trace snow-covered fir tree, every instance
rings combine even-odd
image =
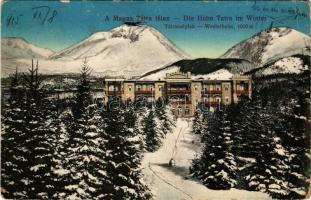
[[[20,83],[18,81],[20,77],[17,73],[11,78],[10,97],[7,104],[2,107],[2,114],[3,118],[2,120],[3,128],[1,142],[1,185],[3,190],[2,193],[5,198],[27,198],[28,196],[25,183],[21,181],[22,177],[25,177],[27,172],[22,166],[27,165],[26,155],[26,151],[25,147],[21,146],[23,142],[27,137],[25,130],[26,123],[24,119],[26,114],[25,103],[25,93],[23,89],[19,87]]]
[[[125,122],[125,126],[129,128],[131,131],[132,129],[133,134],[135,134],[134,130],[136,125],[136,123],[138,119],[137,113],[135,111],[134,104],[131,102],[126,102],[125,107],[125,118],[126,118]]]
[[[277,134],[277,138],[279,138],[279,145],[284,149],[279,152],[288,154],[288,165],[289,167],[286,171],[285,176],[288,183],[288,195],[282,198],[298,199],[303,198],[306,194],[308,186],[306,171],[310,163],[310,159],[306,156],[308,152],[309,147],[307,130],[308,124],[307,119],[300,111],[300,106],[302,102],[297,104],[297,101],[293,107],[292,105],[286,106],[281,106],[285,109],[277,114],[278,118],[274,120],[274,126]],[[275,111],[273,111],[275,117]]]
[[[290,126],[286,127],[287,120],[289,116],[289,110],[281,111],[284,106],[268,101],[263,102],[261,98],[255,97],[252,101],[248,100],[242,100],[238,105],[234,107],[234,113],[231,117],[233,137],[233,149],[235,154],[239,159],[238,165],[240,166],[238,183],[238,187],[244,189],[266,192],[274,198],[283,199],[292,199],[301,198],[305,195],[306,181],[303,169],[305,168],[302,161],[304,156],[302,152],[294,152],[291,146],[293,145],[300,149],[307,149],[302,145],[306,138],[302,137],[305,132],[301,128],[303,125],[296,127],[294,126],[300,124],[291,119]],[[292,135],[292,130],[301,130],[300,134]],[[297,156],[301,158],[298,162],[294,161]],[[294,143],[300,139],[300,145]]]
[[[5,191],[4,195],[9,198],[38,198],[42,199],[47,198],[51,198],[54,187],[53,177],[51,175],[51,170],[55,164],[53,160],[54,151],[53,144],[55,134],[52,127],[49,123],[52,119],[50,114],[52,109],[52,104],[44,95],[45,92],[42,87],[42,78],[38,73],[38,62],[35,68],[32,61],[32,67],[29,72],[23,75],[22,80],[23,88],[12,88],[15,94],[10,97],[15,99],[9,100],[9,104],[5,113],[6,116],[4,133],[2,144],[2,172],[3,174],[2,185]]]
[[[277,198],[285,198],[288,194],[288,183],[285,176],[286,172],[289,168],[288,164],[289,160],[289,155],[285,150],[280,143],[280,138],[277,137],[273,121],[274,116],[270,114],[266,107],[261,106],[260,101],[253,101],[254,105],[249,106],[249,111],[248,115],[252,115],[252,120],[256,121],[256,123],[251,123],[249,128],[248,133],[252,135],[257,136],[257,141],[256,146],[254,143],[250,143],[254,149],[253,156],[256,160],[255,164],[248,167],[244,169],[247,173],[246,179],[248,182],[247,189],[256,190],[269,193],[272,197]]]
[[[237,168],[235,160],[235,157],[232,152],[232,140],[230,128],[230,121],[228,121],[228,114],[222,111],[217,111],[214,115],[213,121],[209,121],[210,123],[204,127],[202,131],[205,136],[203,151],[201,156],[193,161],[192,165],[190,169],[191,173],[196,177],[201,180],[203,184],[212,189],[229,189],[235,186],[236,182],[236,178]]]
[[[56,164],[52,171],[52,173],[54,177],[54,181],[56,184],[54,189],[53,198],[61,198],[65,196],[64,191],[65,191],[66,181],[64,177],[69,174],[69,170],[66,170],[65,166],[65,162],[67,154],[67,142],[69,138],[69,134],[68,130],[70,130],[70,126],[74,121],[72,113],[70,109],[67,109],[60,114],[57,119],[54,123],[58,123],[59,129],[57,129],[58,133],[57,135],[57,139],[55,145],[54,144],[55,152],[54,159]]]
[[[64,185],[63,191],[59,191],[56,197],[60,198],[89,199],[89,198],[98,199],[107,199],[112,195],[110,190],[111,186],[107,176],[105,159],[106,155],[106,151],[105,147],[106,143],[104,139],[106,134],[99,124],[101,121],[100,115],[96,111],[95,105],[92,104],[89,78],[90,70],[85,60],[82,67],[76,96],[74,99],[72,110],[73,122],[67,127],[68,137],[66,144],[67,149],[63,163],[59,166],[62,166],[66,173],[63,174],[62,181]]]
[[[155,114],[156,116],[159,120],[160,125],[159,126],[159,130],[162,132],[163,136],[164,136],[171,131],[171,128],[173,123],[169,116],[168,112],[167,111],[167,107],[164,100],[162,98],[158,98],[155,104]]]
[[[203,124],[201,123],[203,123],[203,119],[202,114],[200,110],[196,110],[194,114],[194,115],[192,123],[192,132],[195,134],[201,134]]]
[[[133,133],[139,137],[140,137],[140,146],[139,148],[141,152],[145,152],[146,150],[146,135],[144,134],[145,120],[148,115],[149,111],[150,110],[146,107],[142,108],[143,107],[139,108],[135,107],[135,112],[137,116]]]
[[[158,128],[156,121],[155,113],[154,108],[151,108],[149,111],[148,115],[145,119],[144,122],[144,126],[143,133],[145,136],[146,142],[145,140],[146,146],[146,150],[152,152],[156,150],[157,150],[161,143],[161,137],[162,135]]]
[[[105,123],[106,137],[107,142],[106,149],[107,154],[105,158],[107,168],[107,175],[112,185],[111,191],[112,195],[106,199],[139,199],[143,200],[151,197],[149,190],[142,180],[142,176],[140,166],[141,156],[139,147],[140,143],[140,137],[133,133],[133,129],[126,126],[126,111],[122,102],[112,101],[114,102],[108,102],[107,109],[101,113]]]

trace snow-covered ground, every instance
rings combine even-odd
[[[258,70],[255,75],[258,76],[263,76],[275,74],[298,74],[302,72],[304,70],[308,70],[308,66],[303,64],[303,60],[301,58],[295,57],[287,57],[279,60],[270,66],[269,67]]]
[[[231,72],[226,69],[222,69],[218,70],[214,72],[208,74],[202,75],[196,75],[192,76],[193,81],[194,80],[198,79],[215,80],[228,80],[232,79],[233,75]]]
[[[151,153],[145,153],[142,163],[144,178],[145,182],[148,184],[152,191],[155,199],[164,200],[180,200],[189,199],[196,200],[229,199],[270,199],[267,194],[234,189],[228,190],[213,190],[206,188],[206,187],[190,177],[188,171],[191,161],[200,150],[201,146],[199,138],[197,135],[191,134],[191,124],[184,119],[178,119],[176,126],[172,133],[168,133],[166,138],[164,139],[163,144],[158,151]],[[171,167],[168,166],[168,162],[172,157],[174,153],[175,166]]]
[[[210,80],[228,80],[232,79],[233,75],[229,70],[225,69],[222,69],[218,70],[208,74],[202,74],[192,75],[191,78],[193,80],[203,79]],[[180,67],[176,66],[171,66],[167,68],[166,68],[146,76],[142,77],[141,80],[164,80],[166,76],[167,73],[173,73],[178,72],[180,71]]]

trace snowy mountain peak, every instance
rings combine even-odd
[[[88,39],[88,41],[93,41],[97,40],[106,39],[107,35],[107,33],[105,32],[95,32],[97,33],[93,33]]]
[[[50,56],[50,60],[74,61],[86,58],[88,59],[89,63],[94,69],[97,72],[116,75],[115,73],[125,74],[132,73],[132,75],[140,75],[148,71],[156,69],[177,61],[188,57],[185,53],[176,47],[176,46],[157,30],[147,25],[131,25],[125,24],[106,32],[97,32],[78,43],[70,47]],[[75,69],[69,68],[73,71],[78,71],[79,65],[76,65]]]
[[[130,42],[135,42],[139,40],[139,38],[143,32],[146,32],[151,31],[151,27],[144,25],[138,25],[134,26],[125,24],[121,26],[111,30],[111,37],[115,38],[119,38],[128,39],[132,41]]]
[[[307,55],[311,55],[310,48],[311,41],[309,36],[295,30],[285,27],[280,27],[276,28],[273,28],[262,31],[248,39],[243,41],[229,49],[221,58],[237,58],[249,60],[250,62],[254,63],[256,67],[262,66],[268,63],[273,62],[282,58],[298,54]]]

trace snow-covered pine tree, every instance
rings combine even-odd
[[[127,102],[125,106],[126,106],[125,109],[125,118],[126,118],[125,122],[125,126],[131,130],[132,130],[133,134],[137,133],[135,132],[134,131],[136,125],[136,122],[138,119],[137,115],[134,108],[134,104],[130,102]]]
[[[252,117],[249,111],[250,103],[249,99],[243,99],[239,103],[230,107],[229,118],[231,124],[232,140],[233,138],[232,151],[235,156],[236,156],[236,160],[238,168],[237,184],[236,187],[242,189],[248,188],[248,181],[244,180],[246,175],[247,177],[248,173],[247,167],[251,165],[255,162],[255,157],[254,159],[255,154],[253,151],[256,147],[257,137],[257,136],[251,134],[254,132],[249,132],[249,128],[251,123]]]
[[[73,124],[74,120],[72,113],[70,109],[68,109],[64,111],[58,116],[58,119],[53,123],[58,123],[59,127],[57,136],[57,141],[55,145],[54,144],[55,150],[54,159],[56,164],[55,165],[52,172],[54,177],[55,186],[53,194],[53,198],[58,199],[62,199],[65,195],[65,187],[67,183],[65,179],[66,175],[68,178],[68,174],[71,172],[65,168],[67,151],[67,142],[69,139],[69,135],[68,130],[70,130],[70,125]]]
[[[201,142],[203,143],[208,140],[209,140],[209,127],[213,127],[215,125],[213,125],[216,120],[214,118],[218,116],[213,113],[214,112],[206,111],[202,111],[202,121],[200,126],[201,128]]]
[[[29,135],[29,139],[24,142],[24,144],[29,151],[29,158],[31,165],[29,169],[31,177],[30,183],[28,186],[29,190],[29,198],[51,198],[54,190],[55,184],[51,173],[52,169],[55,165],[54,160],[54,154],[55,150],[53,144],[55,144],[56,136],[57,132],[55,128],[57,129],[57,124],[53,124],[54,120],[57,115],[57,111],[55,109],[54,102],[46,96],[47,91],[42,86],[43,77],[38,74],[38,61],[35,69],[32,67],[28,74],[24,74],[23,80],[27,91],[26,93],[27,99],[26,107],[27,113],[25,118],[27,126],[27,131]]]
[[[26,140],[27,136],[25,132],[26,124],[24,118],[26,113],[25,106],[25,93],[18,81],[20,77],[17,73],[11,77],[10,96],[7,103],[2,106],[2,121],[3,129],[1,141],[1,179],[2,195],[6,198],[12,199],[15,198],[20,199],[28,197],[25,187],[26,187],[25,183],[21,181],[23,176],[24,178],[27,172],[25,170],[22,166],[27,165],[26,155],[25,148],[20,145]]]
[[[3,138],[2,164],[3,170],[3,188],[10,192],[7,196],[15,198],[50,198],[54,187],[53,181],[51,175],[51,170],[54,165],[53,157],[54,151],[52,144],[54,139],[53,129],[47,123],[52,120],[47,113],[50,113],[52,104],[45,96],[45,92],[42,87],[42,77],[38,73],[38,62],[35,69],[32,61],[32,67],[29,72],[23,75],[23,89],[18,91],[23,93],[19,99],[15,99],[9,107],[14,105],[14,108],[11,107],[11,111],[7,112],[10,117],[5,120],[6,127],[5,134]],[[7,182],[7,178],[12,181]],[[16,94],[11,97],[15,98]]]
[[[230,129],[230,121],[228,121],[228,114],[220,110],[215,112],[215,116],[212,123],[210,120],[209,126],[207,125],[202,131],[209,131],[202,134],[206,134],[204,142],[204,146],[202,154],[198,160],[194,160],[190,170],[192,174],[203,182],[203,184],[212,189],[229,189],[235,186],[236,182],[236,177],[237,169],[234,155],[232,153],[232,139]]]
[[[40,102],[42,103],[41,114],[41,118],[43,122],[38,129],[38,133],[34,134],[33,141],[34,149],[33,153],[35,154],[34,163],[31,169],[33,171],[34,179],[34,193],[38,198],[45,199],[52,198],[53,194],[57,190],[56,186],[59,184],[54,180],[54,175],[52,172],[56,165],[55,158],[56,153],[57,155],[56,148],[60,131],[60,122],[58,119],[58,112],[54,103],[51,99]],[[35,115],[40,116],[37,112]]]
[[[161,143],[161,134],[158,129],[155,118],[154,110],[152,107],[149,111],[148,115],[144,121],[144,132],[146,139],[145,144],[146,142],[146,150],[150,152],[157,150]]]
[[[255,162],[243,168],[241,173],[246,182],[246,189],[260,191],[268,193],[274,198],[282,199],[287,197],[289,193],[289,187],[286,174],[289,169],[290,156],[281,144],[281,141],[276,132],[279,128],[277,123],[279,119],[277,114],[269,102],[267,104],[268,106],[263,106],[260,99],[255,99],[250,103],[248,105],[248,116],[252,118],[247,118],[247,133],[252,136],[256,142],[252,142],[248,141],[247,143],[253,147],[253,151],[248,152],[248,157],[254,158]],[[247,140],[239,140],[244,142],[245,145]],[[245,156],[246,152],[239,155]],[[243,137],[241,134],[239,137]]]
[[[139,109],[135,108],[135,112],[137,116],[137,118],[135,123],[134,134],[140,137],[140,146],[139,148],[141,152],[145,152],[146,150],[146,135],[144,133],[145,121],[149,113],[149,109],[145,108],[141,108]]]
[[[202,114],[200,110],[196,110],[194,114],[194,117],[192,123],[192,132],[195,134],[201,134],[202,128],[203,119]]]
[[[105,161],[106,153],[105,145],[106,141],[102,138],[105,138],[105,133],[103,129],[99,127],[100,117],[96,112],[94,105],[91,100],[91,88],[89,80],[90,70],[85,59],[84,59],[81,71],[77,90],[72,109],[73,121],[71,125],[66,128],[69,136],[66,142],[67,151],[65,157],[64,163],[62,165],[65,170],[68,170],[69,173],[65,173],[62,179],[64,182],[64,192],[60,191],[58,194],[58,198],[93,199],[109,199],[111,192],[109,189],[111,184],[109,183],[106,171],[106,165]]]
[[[259,144],[258,138],[260,135],[259,130],[260,126],[259,122],[255,121],[254,119],[261,111],[261,106],[254,107],[255,103],[253,105],[249,99],[242,99],[239,103],[231,108],[231,115],[230,120],[231,119],[233,138],[233,150],[237,156],[238,155],[244,158],[253,158],[257,153],[258,142]]]
[[[204,144],[206,149],[207,151],[208,146],[206,145],[205,144],[206,143],[212,139],[214,138],[210,136],[209,126],[210,127],[213,123],[215,121],[210,118],[214,117],[214,114],[210,114],[209,117],[209,119],[204,119],[205,115],[202,114],[201,134],[201,143],[203,143],[203,146]],[[204,164],[201,159],[203,152],[202,150],[201,154],[197,155],[192,161],[190,168],[190,172],[192,176],[197,177],[201,175],[206,169],[203,168],[206,168]]]
[[[295,105],[281,106],[284,108],[283,112],[278,115],[278,121],[274,124],[279,124],[279,128],[277,130],[277,134],[280,139],[281,145],[290,156],[289,158],[289,169],[286,170],[285,178],[288,183],[289,190],[289,194],[284,198],[291,199],[300,199],[305,197],[308,186],[307,178],[309,178],[306,171],[310,164],[310,159],[306,155],[309,148],[308,131],[308,124],[307,119],[301,112],[300,107],[301,103],[296,102]]]
[[[140,167],[141,155],[137,146],[139,143],[139,138],[126,126],[125,109],[122,102],[112,102],[108,102],[107,110],[101,113],[105,123],[107,146],[107,154],[105,158],[107,165],[107,175],[113,187],[111,189],[112,196],[106,199],[133,199],[142,200],[149,199],[151,196],[147,187],[143,182]]]
[[[145,151],[145,139],[142,130],[142,122],[144,118],[141,112],[137,113],[139,111],[136,111],[133,103],[128,103],[124,106],[126,106],[125,113],[125,126],[131,133],[129,136],[130,140],[132,140],[133,144],[137,149],[137,153],[140,155],[141,153]]]
[[[169,132],[171,131],[172,123],[172,122],[169,117],[167,112],[166,111],[167,108],[165,103],[162,98],[158,98],[155,105],[155,114],[158,119],[159,119],[161,125],[159,127],[164,136]]]

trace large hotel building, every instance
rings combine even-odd
[[[252,91],[252,84],[250,76],[235,75],[229,80],[211,80],[197,79],[195,80],[191,79],[191,73],[187,73],[175,72],[177,73],[166,74],[166,76],[162,81],[161,79],[156,81],[152,80],[128,80],[120,78],[106,78],[104,86],[104,102],[107,103],[112,98],[118,98],[123,100],[121,101],[132,101],[132,102],[143,99],[149,101],[154,101],[160,98],[167,101],[171,106],[175,116],[178,117],[192,117],[199,104],[203,105],[207,108],[213,110],[222,105],[229,105],[238,102],[240,97],[244,95],[251,97]]]

